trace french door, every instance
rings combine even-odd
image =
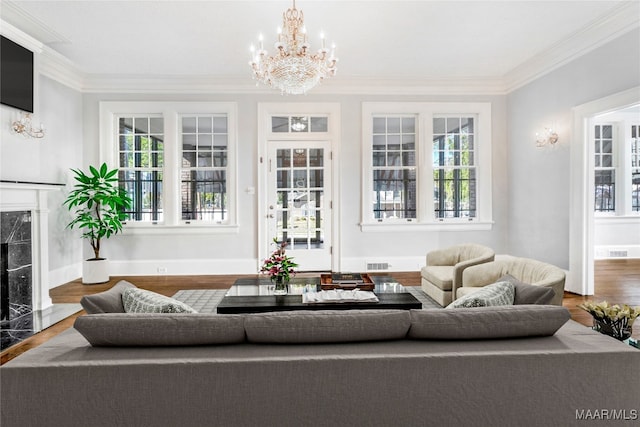
[[[266,215],[268,235],[274,237],[280,242],[287,241],[286,252],[299,264],[298,271],[331,270],[331,238],[332,234],[331,213],[331,179],[332,175],[331,164],[330,141],[318,141],[310,140],[298,141],[292,140],[282,141],[272,140],[268,143],[267,170],[268,175],[267,186],[267,204]]]

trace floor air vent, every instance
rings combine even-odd
[[[389,270],[389,263],[367,263],[366,265],[367,271]]]
[[[624,258],[628,256],[628,251],[626,250],[610,250],[609,253],[609,257],[619,257]]]

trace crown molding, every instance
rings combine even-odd
[[[62,55],[47,46],[44,46],[39,63],[39,72],[43,75],[80,92],[84,92],[84,77],[83,73],[79,71],[71,61]]]
[[[0,34],[5,37],[26,48],[30,50],[35,53],[41,53],[43,48],[43,43],[32,37],[11,24],[5,21],[0,19]]]
[[[597,48],[611,41],[640,26],[640,2],[634,1],[628,1],[622,3],[604,16],[579,30],[513,69],[504,76],[504,81],[506,92],[511,92]]]
[[[229,77],[225,78],[202,76],[126,76],[104,75],[87,75],[84,80],[83,91],[91,93],[157,93],[170,94],[174,93],[191,94],[213,93],[222,94],[280,94],[280,92],[262,84],[257,84],[248,74],[246,78]],[[488,78],[414,79],[402,79],[341,78],[337,77],[313,88],[309,94],[362,94],[385,95],[461,95],[465,94],[486,95],[504,94],[504,86],[501,79]]]

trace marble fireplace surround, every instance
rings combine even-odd
[[[52,306],[52,301],[49,295],[49,270],[48,217],[49,211],[47,201],[47,193],[51,191],[59,191],[65,186],[61,184],[12,181],[1,180],[0,185],[0,212],[31,211],[32,241],[32,305],[34,311],[41,311]]]

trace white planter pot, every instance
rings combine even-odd
[[[109,275],[109,264],[107,259],[91,259],[83,261],[83,269],[82,284],[96,284],[108,282],[110,278]]]

